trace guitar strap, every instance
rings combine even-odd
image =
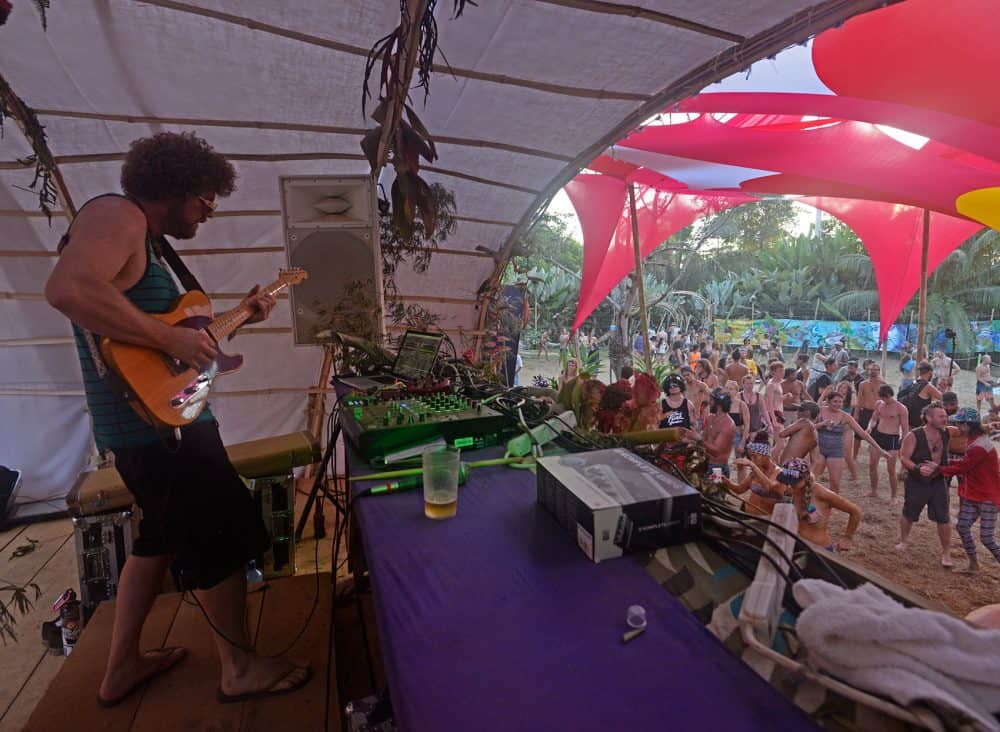
[[[95,335],[90,331],[79,326],[91,356],[98,377],[107,384],[110,388],[123,394],[128,401],[131,397],[131,392],[120,377],[108,368],[100,352]],[[195,276],[191,273],[167,239],[161,235],[153,240],[168,265],[186,291],[198,290],[204,293],[204,288],[200,284]],[[92,201],[107,196],[115,196],[125,198],[138,206],[138,202],[129,196],[124,196],[120,194],[108,193],[91,199],[82,205],[80,210]],[[59,253],[69,242],[69,231],[62,237],[58,249]]]

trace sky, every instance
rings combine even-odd
[[[563,215],[567,223],[569,232],[576,240],[582,244],[583,238],[578,218],[568,196],[564,190],[560,190],[552,200],[547,209],[548,213]],[[792,227],[792,233],[796,235],[808,233],[815,222],[816,216],[816,210],[806,205],[795,203],[794,205],[798,215]]]

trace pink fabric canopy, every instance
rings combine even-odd
[[[993,94],[995,68],[1000,68],[1000,14],[994,0],[911,0],[857,17],[813,39],[810,69],[785,75],[809,86],[808,90],[706,93],[685,100],[669,110],[672,124],[652,124],[624,138],[566,187],[581,218],[585,247],[583,281],[574,328],[578,326],[634,265],[626,200],[626,184],[635,183],[639,192],[640,245],[643,257],[673,233],[703,216],[755,199],[758,194],[812,196],[804,200],[841,219],[859,235],[871,256],[879,290],[882,337],[919,287],[922,208],[931,210],[929,271],[984,224],[1000,230],[1000,98]],[[787,57],[800,64],[804,54],[781,54],[775,63],[779,68]],[[723,85],[739,89],[746,79]]]
[[[923,231],[923,211],[917,208],[881,202],[821,197],[808,197],[797,200],[820,209],[836,217],[852,229],[862,241],[872,261],[879,295],[880,319],[879,341],[884,340],[892,324],[919,288]],[[930,215],[930,234],[928,250],[928,272],[932,272],[955,249],[982,227],[978,223],[934,212]]]
[[[584,257],[580,297],[572,329],[576,330],[598,305],[635,266],[630,208],[627,202],[626,183],[621,179],[599,174],[580,174],[564,188],[580,218],[584,241]],[[641,257],[645,257],[672,235],[700,218],[757,199],[742,193],[721,194],[698,192],[679,193],[659,190],[649,185],[636,185],[636,206]]]

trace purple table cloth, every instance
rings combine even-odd
[[[421,492],[360,498],[354,505],[372,582],[379,635],[396,722],[404,732],[431,731],[601,730],[781,730],[816,729],[815,723],[731,654],[673,597],[628,556],[593,565],[558,524],[536,501],[534,473],[502,467],[477,469],[460,491],[457,517],[442,522],[424,518]],[[622,642],[628,605],[645,606],[648,630],[626,645]],[[347,448],[356,475],[370,471],[358,454]],[[499,456],[495,449],[479,451],[471,460]],[[371,484],[358,481],[355,490]]]

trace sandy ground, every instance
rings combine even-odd
[[[879,497],[869,499],[868,462],[868,445],[863,443],[858,458],[858,480],[852,480],[846,469],[841,492],[862,508],[863,519],[848,556],[880,574],[925,596],[944,603],[957,614],[963,616],[976,607],[1000,602],[1000,564],[979,543],[979,523],[972,526],[981,570],[977,575],[966,575],[958,571],[968,563],[957,532],[952,532],[951,554],[956,566],[951,571],[940,566],[940,546],[935,526],[924,517],[911,530],[908,552],[901,554],[893,549],[898,540],[902,485],[900,483],[900,502],[894,505],[890,502],[888,480],[884,460],[879,465]],[[556,376],[558,372],[558,352],[554,349],[548,360],[538,358],[534,351],[522,352],[524,363],[521,382],[529,385],[534,375]],[[974,406],[974,376],[970,370],[957,373],[956,388],[961,406]],[[846,516],[837,513],[830,522],[834,538],[841,536],[846,523]],[[898,360],[890,358],[886,371],[891,384],[898,386],[899,379]],[[952,525],[958,513],[958,497],[952,487]],[[602,365],[606,372],[608,362],[605,352]]]

